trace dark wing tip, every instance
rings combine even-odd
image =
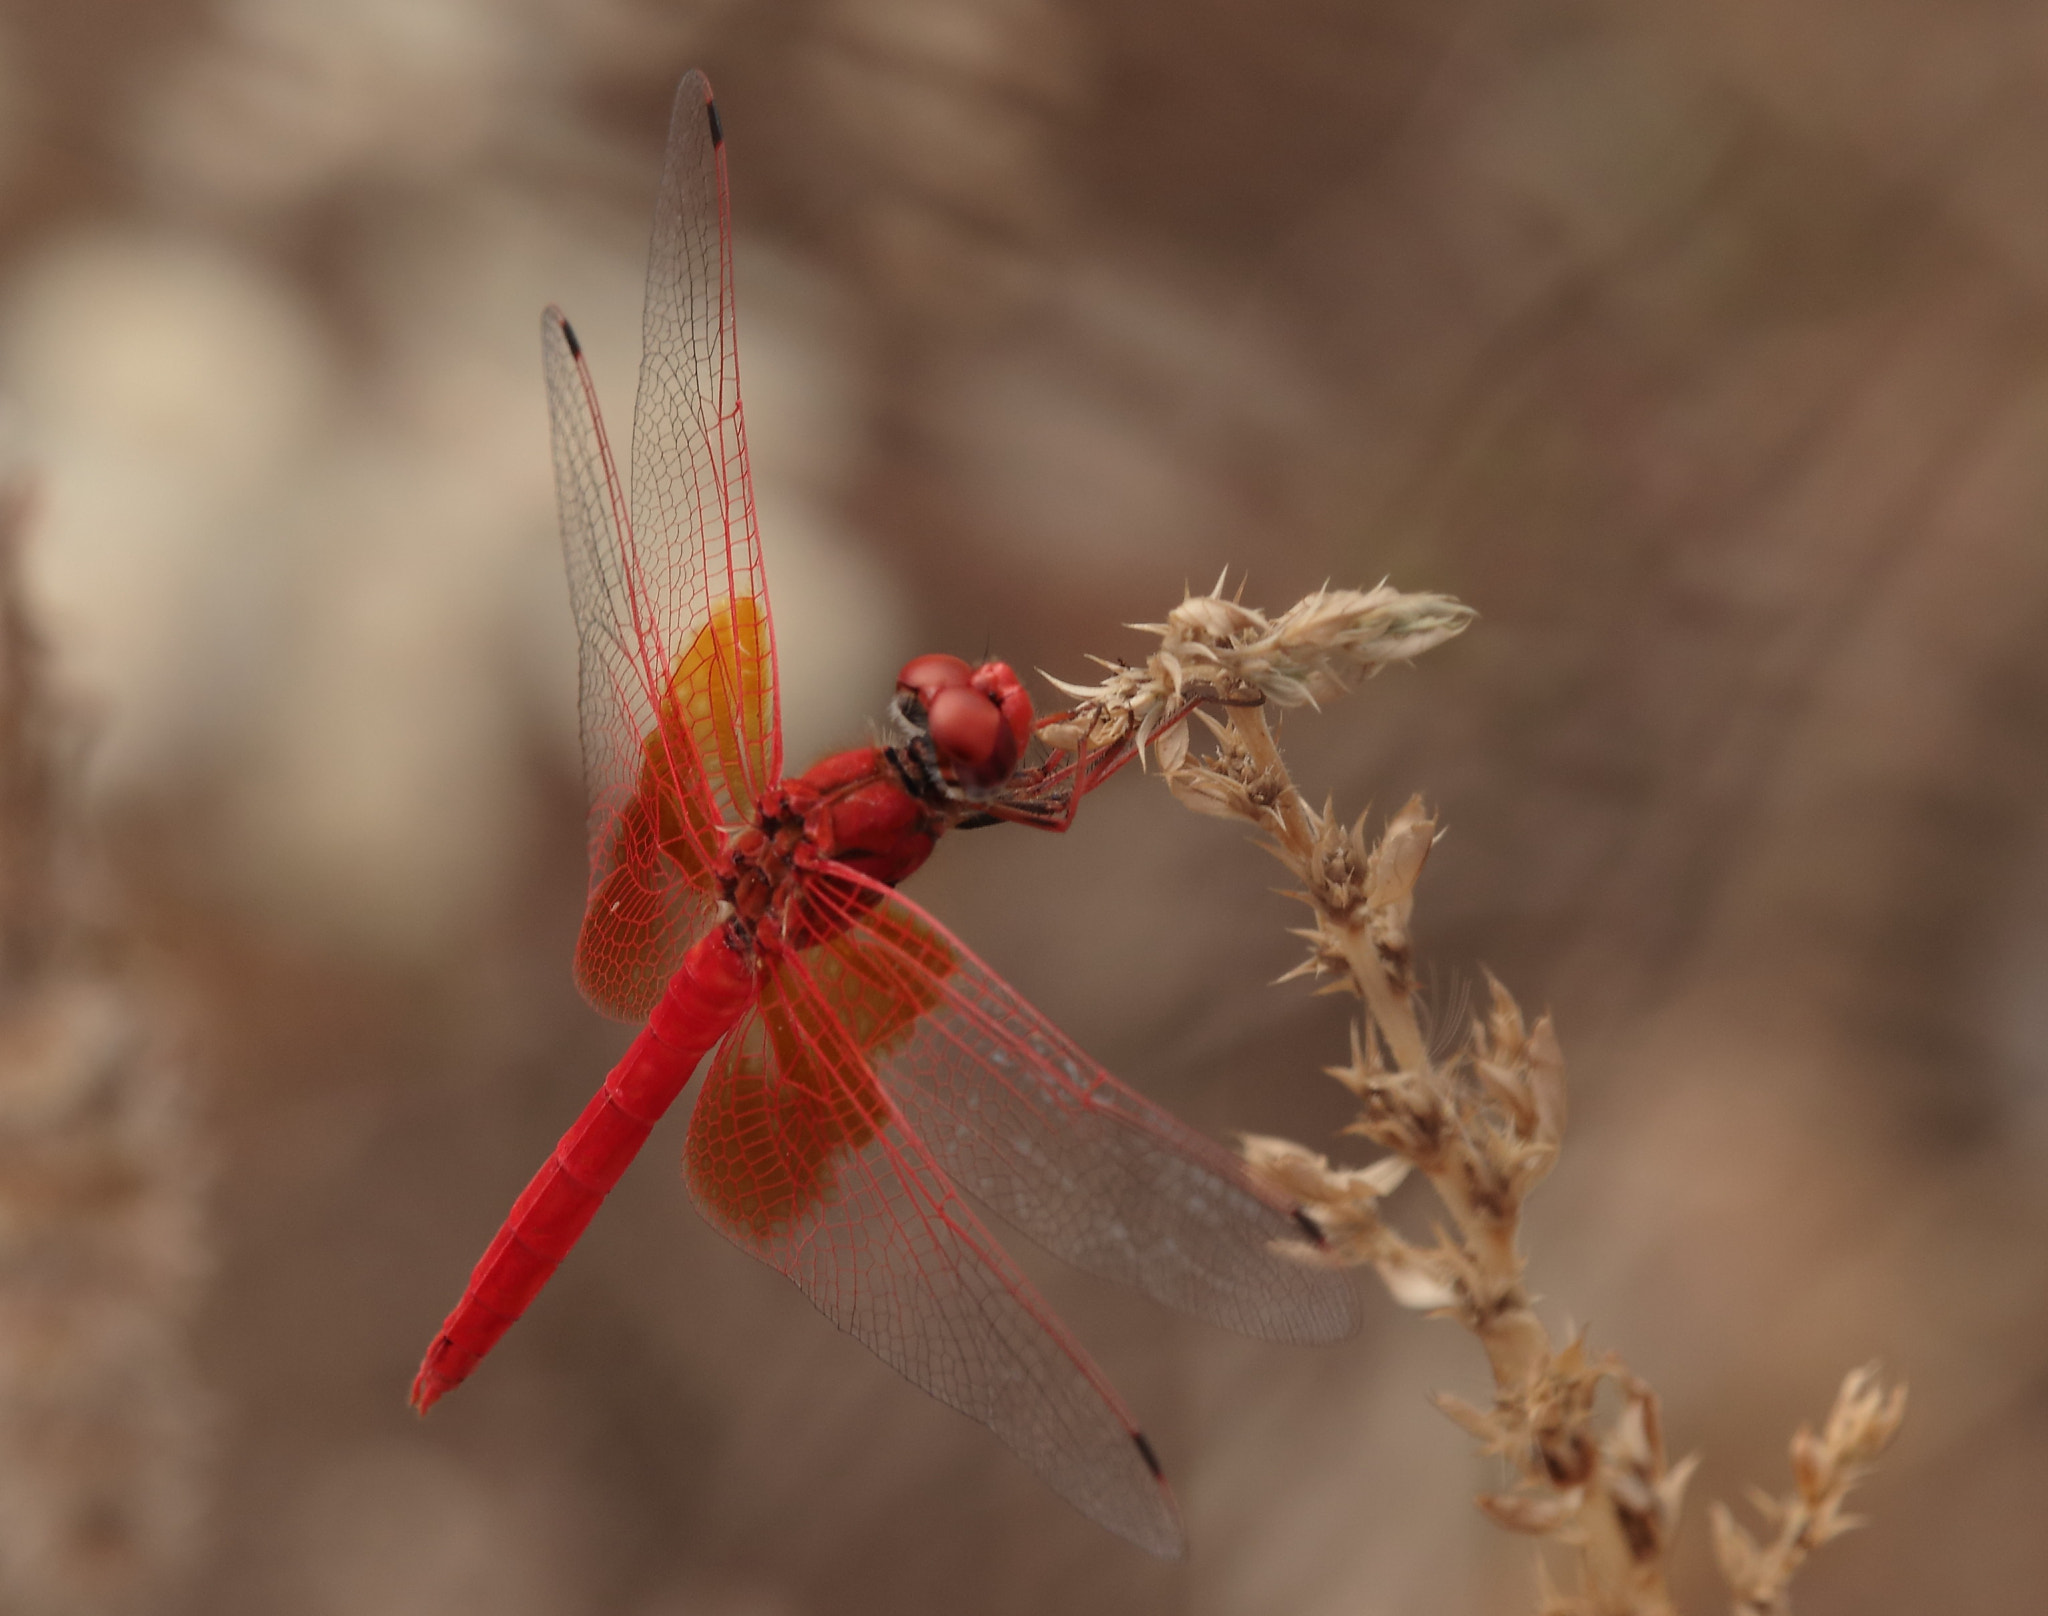
[[[1131,1434],[1132,1440],[1146,1466],[1155,1478],[1164,1481],[1163,1469],[1157,1456],[1149,1441],[1142,1432],[1134,1430]]]
[[[707,99],[706,108],[710,136],[714,147],[721,146],[723,141],[722,125],[715,101]]]
[[[582,358],[582,351],[580,342],[568,320],[558,315],[557,318],[567,346],[573,358]]]

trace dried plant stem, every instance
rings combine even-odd
[[[1318,908],[1318,921],[1338,944],[1352,980],[1361,987],[1373,1022],[1399,1069],[1421,1071],[1429,1067],[1428,1048],[1406,982],[1383,968],[1360,912],[1357,916],[1332,912],[1317,902],[1313,888],[1308,900]],[[1262,704],[1231,707],[1228,719],[1250,763],[1262,779],[1272,782],[1279,830],[1276,841],[1283,862],[1300,871],[1311,867],[1316,857],[1317,835],[1315,819],[1286,770]]]
[[[1459,1115],[1458,1094],[1432,1061],[1419,1016],[1406,932],[1408,892],[1434,839],[1435,826],[1416,799],[1397,815],[1379,849],[1366,857],[1363,902],[1352,882],[1332,868],[1331,843],[1288,776],[1262,707],[1232,707],[1228,720],[1247,760],[1274,789],[1275,854],[1308,882],[1302,896],[1315,913],[1316,966],[1326,968],[1334,955],[1347,985],[1361,998],[1391,1071],[1411,1080],[1407,1094],[1381,1093],[1388,1069],[1356,1061],[1346,1080],[1367,1104],[1355,1130],[1396,1150],[1424,1174],[1455,1227],[1462,1263],[1438,1260],[1443,1288],[1457,1292],[1453,1305],[1485,1350],[1497,1396],[1484,1438],[1515,1460],[1520,1485],[1554,1496],[1535,1516],[1578,1543],[1587,1587],[1625,1592],[1625,1601],[1611,1608],[1649,1615],[1673,1611],[1660,1562],[1639,1557],[1637,1510],[1619,1507],[1583,1423],[1604,1365],[1588,1380],[1580,1354],[1562,1364],[1523,1284],[1524,1260],[1518,1246],[1520,1197],[1487,1163]],[[1410,1274],[1431,1259],[1382,1227],[1376,1260]],[[1526,1493],[1492,1501],[1489,1511],[1509,1527],[1521,1527],[1532,1510]],[[1398,905],[1373,904],[1373,874],[1384,874],[1403,889]]]
[[[1795,1491],[1781,1497],[1755,1493],[1751,1500],[1761,1516],[1777,1528],[1769,1544],[1758,1544],[1723,1505],[1713,1505],[1711,1517],[1719,1563],[1736,1596],[1731,1608],[1735,1616],[1786,1616],[1790,1579],[1814,1549],[1861,1523],[1842,1510],[1847,1495],[1896,1434],[1905,1414],[1906,1392],[1902,1385],[1886,1391],[1879,1382],[1875,1365],[1850,1372],[1820,1433],[1802,1425],[1790,1444]]]
[[[1613,1353],[1592,1354],[1581,1337],[1558,1346],[1530,1303],[1519,1240],[1522,1205],[1558,1158],[1567,1114],[1563,1056],[1547,1015],[1529,1026],[1506,987],[1491,980],[1491,1003],[1451,1058],[1433,1061],[1419,1015],[1409,931],[1416,885],[1437,835],[1436,822],[1414,798],[1369,843],[1363,818],[1349,825],[1310,807],[1287,772],[1267,709],[1319,702],[1385,662],[1407,659],[1464,630],[1472,614],[1453,600],[1381,589],[1320,592],[1275,618],[1218,596],[1189,598],[1158,626],[1161,645],[1143,667],[1117,666],[1099,687],[1064,686],[1080,704],[1041,733],[1064,747],[1152,742],[1170,787],[1192,809],[1247,824],[1296,879],[1311,914],[1308,957],[1291,975],[1314,975],[1363,1003],[1349,1062],[1329,1072],[1358,1098],[1359,1114],[1347,1129],[1388,1153],[1364,1168],[1343,1168],[1293,1141],[1251,1137],[1244,1145],[1252,1169],[1303,1202],[1327,1236],[1318,1260],[1372,1265],[1401,1305],[1464,1323],[1484,1348],[1494,1383],[1490,1409],[1439,1393],[1437,1406],[1509,1467],[1511,1486],[1477,1501],[1500,1526],[1550,1540],[1576,1562],[1575,1587],[1560,1591],[1543,1571],[1541,1616],[1675,1616],[1666,1567],[1693,1459],[1668,1461],[1657,1395]],[[1758,1504],[1777,1536],[1759,1546],[1721,1510],[1713,1521],[1722,1567],[1737,1595],[1736,1616],[1782,1616],[1785,1584],[1808,1551],[1848,1526],[1839,1504],[1898,1428],[1904,1388],[1884,1394],[1870,1370],[1850,1375],[1821,1437],[1802,1430],[1794,1443],[1795,1495]],[[1447,1218],[1429,1245],[1414,1243],[1383,1220],[1379,1204],[1413,1171],[1427,1178]],[[1227,718],[1198,715],[1214,747],[1198,756],[1185,726],[1171,723],[1193,691],[1216,698]]]

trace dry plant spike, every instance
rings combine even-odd
[[[1112,664],[1100,685],[1061,685],[1078,705],[1040,734],[1056,747],[1103,747],[1133,736],[1151,745],[1173,795],[1199,814],[1242,822],[1288,870],[1311,914],[1305,958],[1287,977],[1314,977],[1362,1002],[1347,1063],[1329,1070],[1360,1106],[1347,1131],[1386,1152],[1366,1167],[1344,1167],[1292,1140],[1247,1136],[1242,1150],[1252,1173],[1303,1204],[1327,1236],[1314,1261],[1373,1267],[1398,1305],[1463,1324],[1484,1347],[1495,1387],[1490,1409],[1440,1393],[1435,1405],[1509,1472],[1509,1485],[1477,1500],[1502,1528],[1541,1538],[1571,1560],[1575,1586],[1562,1590],[1540,1564],[1538,1616],[1675,1616],[1667,1568],[1695,1458],[1669,1459],[1657,1395],[1614,1354],[1592,1352],[1581,1335],[1557,1344],[1532,1307],[1519,1240],[1523,1203],[1556,1164],[1569,1118],[1563,1052],[1549,1016],[1530,1022],[1505,986],[1489,975],[1489,1004],[1448,1058],[1434,1059],[1418,1011],[1411,927],[1418,883],[1440,828],[1418,797],[1396,812],[1373,841],[1364,822],[1310,807],[1288,774],[1265,709],[1321,704],[1386,663],[1407,660],[1464,631],[1474,613],[1448,596],[1322,589],[1275,618],[1218,593],[1186,599],[1158,625],[1159,648],[1140,666]],[[1811,1549],[1850,1527],[1841,1501],[1898,1430],[1905,1390],[1881,1391],[1870,1369],[1851,1374],[1822,1433],[1802,1430],[1792,1443],[1796,1493],[1761,1505],[1775,1535],[1760,1545],[1718,1507],[1712,1521],[1723,1568],[1737,1592],[1736,1616],[1780,1616],[1787,1581]],[[1428,1244],[1406,1237],[1383,1216],[1383,1202],[1413,1173],[1428,1180],[1442,1214]],[[1206,700],[1222,707],[1193,724],[1173,722]]]
[[[1895,1437],[1906,1412],[1907,1392],[1903,1383],[1885,1390],[1873,1364],[1849,1372],[1820,1433],[1803,1424],[1789,1444],[1795,1489],[1782,1497],[1753,1492],[1751,1501],[1769,1530],[1769,1542],[1759,1543],[1723,1505],[1715,1504],[1711,1517],[1718,1563],[1734,1594],[1733,1616],[1782,1616],[1790,1609],[1787,1594],[1790,1579],[1813,1549],[1864,1523],[1843,1511],[1845,1499]]]
[[[1072,711],[1037,731],[1041,740],[1061,750],[1104,749],[1135,733],[1147,745],[1192,696],[1264,700],[1289,708],[1332,697],[1381,665],[1409,660],[1463,631],[1475,614],[1450,597],[1399,592],[1383,584],[1372,591],[1319,590],[1276,619],[1223,596],[1219,593],[1186,598],[1162,624],[1132,626],[1159,636],[1159,648],[1139,667],[1101,661],[1111,677],[1095,686],[1050,681],[1078,703]]]
[[[203,1268],[202,1177],[182,1072],[166,1053],[158,1002],[120,962],[120,937],[101,917],[90,847],[81,835],[73,766],[76,724],[50,693],[45,652],[24,596],[18,559],[27,502],[19,486],[0,488],[0,1482],[0,1610],[47,1616],[103,1616],[163,1607],[171,1579],[195,1545],[203,1497],[200,1398],[187,1335]]]

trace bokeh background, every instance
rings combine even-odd
[[[15,1007],[51,972],[120,997],[129,1101],[65,1113],[128,1168],[32,1219],[47,1039],[6,1043],[9,1284],[0,1345],[0,1527],[11,1612],[350,1616],[797,1616],[813,1612],[1514,1613],[1532,1608],[1531,1554],[1468,1504],[1494,1478],[1424,1395],[1485,1385],[1470,1342],[1372,1296],[1361,1340],[1315,1353],[1244,1343],[1027,1258],[1137,1408],[1179,1483],[1194,1554],[1161,1567],[1074,1516],[979,1429],[922,1399],[691,1215],[672,1121],[489,1369],[421,1426],[404,1408],[411,1369],[501,1213],[625,1040],[578,1001],[567,968],[584,878],[571,642],[556,545],[535,316],[559,299],[583,331],[618,433],[629,415],[646,226],[670,90],[687,65],[712,72],[731,142],[746,383],[795,760],[859,739],[907,654],[988,651],[1072,677],[1225,566],[1273,608],[1324,580],[1453,591],[1484,614],[1465,639],[1284,731],[1299,777],[1354,809],[1425,793],[1447,822],[1417,922],[1441,1003],[1483,964],[1558,1020],[1574,1079],[1575,1133],[1528,1231],[1536,1287],[1662,1389],[1674,1448],[1703,1450],[1679,1581],[1687,1610],[1719,1609],[1702,1505],[1785,1480],[1784,1440],[1866,1358],[1911,1380],[1913,1414],[1863,1503],[1876,1525],[1823,1554],[1800,1584],[1804,1611],[2032,1612],[2048,1579],[2048,1171],[2048,15],[2000,0],[1466,0],[760,0],[69,0],[0,11],[0,380],[9,464],[33,486],[22,565],[84,765],[45,895],[93,945],[24,956]],[[1062,841],[1004,829],[948,843],[913,890],[1107,1065],[1205,1126],[1329,1136],[1345,1008],[1272,981],[1295,957],[1268,860],[1135,776],[1103,793]]]

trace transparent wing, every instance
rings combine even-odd
[[[780,732],[774,645],[741,404],[729,202],[722,136],[709,81],[694,71],[683,78],[674,97],[665,164],[654,216],[643,318],[643,346],[634,424],[630,519],[639,539],[640,585],[650,631],[667,658],[655,660],[664,669],[689,656],[689,726],[710,769],[712,796],[728,823],[744,822],[781,773]]]
[[[1182,1547],[1178,1518],[1146,1443],[1109,1385],[947,1181],[946,1174],[878,1083],[854,1036],[796,956],[785,956],[755,1009],[719,1050],[693,1112],[685,1159],[688,1182],[704,1216],[736,1243],[791,1278],[829,1318],[923,1390],[984,1424],[1082,1512],[1154,1554],[1177,1557]],[[907,1015],[874,1005],[901,1024]]]
[[[582,659],[581,720],[590,808],[591,893],[577,959],[577,981],[599,1009],[631,1019],[643,1016],[711,913],[710,874],[725,824],[745,821],[781,768],[774,648],[741,416],[727,202],[721,138],[707,80],[693,72],[678,86],[653,228],[629,501],[623,494],[579,344],[558,310],[544,316],[543,337],[565,549]]]
[[[1285,1252],[1321,1239],[1296,1205],[1254,1183],[1234,1155],[1112,1078],[914,903],[851,871],[837,870],[806,889],[820,931],[839,933],[803,956],[818,985],[855,1027],[891,1099],[949,1179],[1052,1253],[1181,1310],[1255,1337],[1301,1343],[1328,1342],[1351,1334],[1360,1322],[1356,1286],[1343,1272],[1305,1264]]]
[[[574,964],[579,987],[598,1009],[629,1020],[645,1017],[689,946],[711,923],[714,903],[709,873],[720,843],[718,818],[692,731],[682,720],[658,651],[644,630],[644,592],[635,583],[638,567],[620,483],[586,364],[574,332],[559,310],[550,307],[542,318],[542,342],[562,539],[580,651],[579,707],[589,801],[591,888]]]

